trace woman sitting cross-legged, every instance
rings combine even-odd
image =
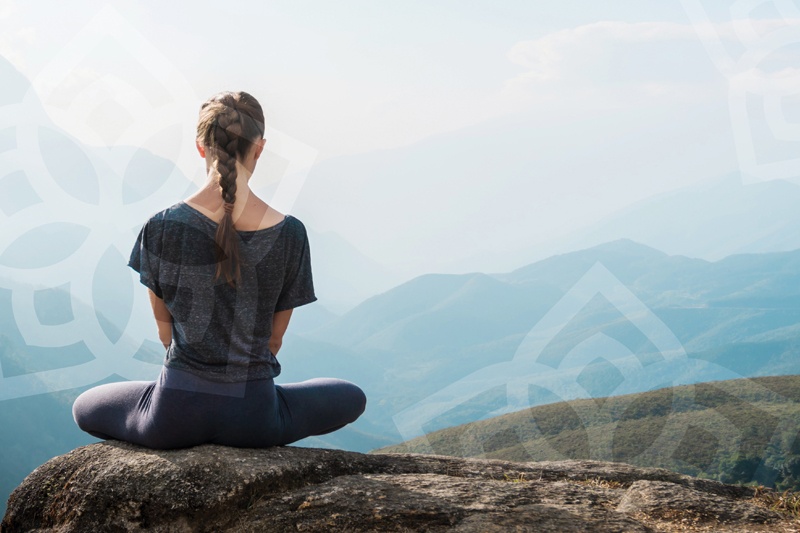
[[[197,149],[206,162],[208,181],[196,194],[153,215],[142,227],[128,261],[148,290],[160,337],[167,350],[159,380],[110,383],[87,390],[74,401],[73,414],[78,427],[101,439],[117,439],[157,449],[181,448],[207,443],[244,447],[264,447],[288,444],[307,437],[332,432],[356,420],[363,412],[367,401],[362,389],[347,381],[327,377],[280,386],[273,382],[281,367],[276,357],[294,308],[315,301],[308,236],[301,220],[278,212],[250,191],[249,180],[264,147],[264,118],[261,106],[250,94],[226,92],[213,96],[202,105],[197,131]]]

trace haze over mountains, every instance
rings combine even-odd
[[[797,207],[800,196],[800,185],[782,180],[759,182],[744,182],[741,175],[734,173],[712,181],[656,196],[639,202],[553,244],[565,250],[580,249],[621,238],[628,238],[671,254],[715,260],[734,254],[785,251],[800,248],[800,216]]]
[[[577,203],[574,207],[575,221],[564,225],[554,217],[550,223],[526,223],[523,218],[512,219],[504,206],[478,203],[468,209],[457,199],[466,194],[457,183],[451,183],[454,205],[432,205],[420,210],[414,191],[428,190],[417,178],[403,179],[393,166],[406,167],[409,174],[422,172],[424,157],[447,159],[448,151],[437,146],[453,143],[452,139],[428,140],[433,145],[398,149],[386,155],[389,163],[370,155],[356,156],[322,163],[311,172],[296,208],[305,221],[325,220],[344,234],[371,240],[380,238],[379,209],[351,203],[358,197],[380,196],[373,183],[379,179],[396,180],[405,195],[410,195],[407,207],[409,220],[398,223],[422,235],[416,254],[397,259],[397,264],[391,263],[397,281],[403,280],[403,272],[418,272],[414,262],[429,264],[428,272],[506,271],[555,254],[579,250],[614,240],[627,238],[671,254],[715,260],[732,254],[787,251],[800,247],[800,213],[795,207],[800,199],[800,185],[785,180],[753,181],[735,171],[639,200],[618,210],[587,215]],[[451,238],[442,236],[458,225],[457,220],[468,220],[471,229]],[[392,239],[387,239],[372,248],[383,257],[391,256]],[[497,220],[506,220],[507,233],[499,237],[488,229]],[[338,188],[353,192],[353,199],[338,203]],[[463,199],[469,204],[483,192],[472,190]],[[549,209],[532,202],[527,208],[532,211]],[[385,203],[395,207],[405,201],[401,196],[396,203],[387,198]],[[330,208],[330,198],[337,198],[337,213]],[[397,242],[397,249],[407,249],[408,242]],[[487,170],[487,182],[497,178]],[[456,253],[451,253],[457,242],[461,244]],[[426,235],[425,224],[434,225]],[[429,163],[434,168],[445,163]],[[356,227],[356,221],[369,229]],[[422,244],[427,238],[432,244]]]
[[[296,204],[296,213],[310,225],[331,228],[379,263],[396,284],[425,273],[506,272],[541,259],[626,238],[671,254],[713,260],[737,253],[788,251],[800,247],[800,212],[794,208],[800,198],[799,183],[782,180],[756,181],[714,161],[731,150],[726,138],[696,139],[696,123],[724,121],[719,109],[701,109],[680,136],[681,122],[663,133],[671,154],[656,152],[637,143],[635,125],[652,117],[605,113],[554,130],[538,130],[536,117],[528,116],[500,119],[448,134],[437,135],[413,145],[379,152],[341,157],[320,162],[311,170]],[[620,130],[608,133],[609,152],[593,145],[603,127]],[[645,155],[630,156],[638,149],[647,151],[652,160],[648,166]],[[626,164],[637,169],[632,175],[617,175],[627,171]],[[597,162],[593,170],[583,168]]]
[[[519,387],[525,388],[524,407],[577,398],[595,398],[699,381],[800,373],[800,359],[796,355],[800,339],[800,251],[732,256],[717,262],[668,255],[630,241],[618,241],[590,249],[552,257],[505,274],[425,275],[369,299],[341,316],[318,314],[312,321],[313,305],[297,309],[298,327],[287,335],[282,352],[283,373],[278,380],[285,383],[322,375],[347,378],[365,387],[369,400],[367,412],[356,424],[332,435],[308,440],[306,444],[343,447],[363,451],[398,442],[418,430],[427,432],[518,409]],[[14,462],[3,466],[12,487],[26,468],[25,451],[37,459],[65,451],[60,447],[93,440],[72,426],[69,405],[82,388],[8,401],[0,414],[7,436],[17,442]],[[40,371],[44,362],[34,347],[25,346],[10,315],[11,295],[6,291],[0,360],[5,377]],[[63,363],[65,372],[79,372],[84,358],[68,346],[48,359],[47,368]],[[56,297],[40,306],[43,318],[59,321]],[[531,342],[531,331],[551,334],[538,349]],[[557,313],[567,300],[575,303],[572,313]],[[47,440],[36,439],[51,428],[61,428]],[[549,320],[553,323],[543,330],[538,325]]]
[[[530,406],[576,398],[596,398],[706,380],[799,373],[800,257],[798,234],[797,185],[778,181],[745,185],[733,178],[652,198],[586,230],[580,228],[593,220],[577,206],[574,226],[536,226],[514,216],[548,203],[531,204],[523,193],[513,207],[492,196],[492,181],[484,180],[487,203],[459,188],[459,169],[488,176],[509,168],[520,185],[530,180],[524,164],[531,156],[513,135],[532,126],[498,123],[494,145],[471,130],[382,154],[355,156],[331,161],[313,171],[296,206],[309,231],[319,303],[296,310],[282,351],[283,383],[324,375],[354,380],[368,392],[368,411],[354,426],[307,443],[365,451],[434,430]],[[72,286],[44,281],[26,291],[49,291],[50,298],[38,297],[37,321],[69,325],[74,315],[92,307],[108,341],[137,353],[139,367],[157,374],[160,362],[150,308],[130,292],[140,290],[124,262],[142,219],[138,219],[114,239],[102,242],[111,252],[84,270]],[[177,200],[147,202],[159,195],[173,164],[135,147],[85,147],[54,127],[38,109],[28,109],[54,170],[59,161],[72,161],[72,175],[62,169],[55,192],[89,204],[94,201],[86,176],[118,181],[123,197],[154,212]],[[0,415],[7,455],[1,468],[9,489],[45,458],[94,439],[80,433],[71,421],[70,404],[84,386],[3,401]],[[82,346],[28,346],[20,333],[13,307],[15,281],[1,280],[0,367],[4,378],[31,376],[46,369],[74,376],[93,355]],[[83,242],[41,233],[6,233],[0,264],[34,271],[38,263],[52,265],[76,250]],[[0,167],[0,209],[4,227],[11,227],[26,208],[42,202],[25,183],[26,160],[14,160],[16,129],[0,128],[0,156],[22,167]],[[501,242],[495,254],[465,241],[492,241],[485,222],[489,216],[530,229],[530,240]],[[380,248],[405,257],[389,267],[372,257],[345,229],[368,228],[371,239],[385,239]],[[2,107],[16,105],[27,92],[26,82],[0,58],[0,74],[10,82],[0,88]],[[439,194],[453,189],[452,204],[425,203],[426,175],[456,164],[456,172],[432,185]],[[361,197],[375,198],[366,215],[391,207],[410,224],[381,225],[382,217],[363,216]],[[570,137],[567,127],[548,141],[548,132],[538,133],[540,153]],[[431,273],[407,275],[427,260],[461,274]],[[395,184],[378,195],[370,178],[376,175]],[[61,212],[49,200],[45,207],[66,222],[83,213]],[[481,150],[486,161],[505,161],[504,166],[475,166],[474,154]],[[554,256],[541,238],[564,235],[554,246],[565,253]],[[447,235],[468,218],[459,242],[449,242]],[[83,304],[75,292],[93,286]],[[432,230],[422,241],[410,228]],[[184,176],[179,193],[191,191],[191,182]],[[608,178],[614,169],[605,168],[597,180]],[[590,138],[583,138],[576,149],[587,149]],[[701,161],[702,146],[688,160]],[[760,253],[722,257],[741,250]],[[680,164],[658,170],[660,178]],[[388,229],[407,237],[391,239]],[[102,220],[92,230],[107,230]],[[553,170],[562,154],[548,163]],[[498,266],[472,270],[478,264]]]
[[[372,298],[324,326],[288,338],[283,379],[309,378],[316,372],[331,372],[365,385],[370,401],[368,412],[355,426],[378,441],[411,438],[436,429],[554,401],[640,392],[665,386],[743,377],[800,373],[800,359],[796,355],[800,331],[800,251],[768,254],[737,255],[715,262],[669,255],[630,241],[616,241],[598,247],[553,257],[505,274],[425,275]],[[346,437],[345,431],[330,437],[332,442]]]

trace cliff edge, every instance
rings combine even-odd
[[[423,455],[369,455],[342,451],[287,447],[264,449],[243,449],[209,445],[174,451],[151,450],[120,442],[110,441],[82,447],[49,461],[32,472],[12,494],[0,530],[4,533],[23,531],[238,531],[456,531],[467,532],[518,531],[586,531],[609,532],[682,531],[800,531],[800,523],[758,504],[753,489],[693,478],[660,469],[639,468],[623,464],[586,461],[520,463]]]

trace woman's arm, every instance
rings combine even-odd
[[[173,318],[166,305],[163,300],[157,296],[151,289],[148,289],[151,304],[157,324],[159,339],[167,349],[171,343],[172,337],[172,326]]]
[[[273,355],[277,356],[277,354],[281,346],[283,337],[288,326],[293,309],[282,310],[273,314],[272,332],[269,343],[269,348]]]

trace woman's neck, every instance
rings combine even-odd
[[[186,201],[202,208],[210,215],[219,215],[211,218],[221,218],[224,211],[224,204],[218,179],[218,174],[214,171],[210,171],[207,177],[207,180],[203,187],[190,196]],[[253,197],[253,193],[249,186],[249,176],[244,173],[238,173],[236,181],[235,203],[232,215],[234,220],[237,220],[243,211],[249,200]]]

